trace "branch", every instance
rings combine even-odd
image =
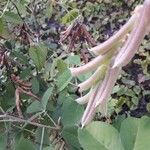
[[[13,116],[6,114],[2,114],[4,115],[0,115],[0,118],[7,119],[5,120],[0,120],[0,122],[16,122],[30,124],[34,126],[45,128],[54,129],[54,130],[58,130],[61,128],[57,126],[58,127],[53,127],[49,126],[34,122],[28,120],[24,120],[24,119]]]

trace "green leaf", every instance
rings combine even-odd
[[[43,150],[56,150],[51,146],[43,148]]]
[[[42,111],[43,109],[41,102],[37,101],[32,102],[29,106],[28,108],[27,106],[27,113],[33,113]]]
[[[26,7],[27,3],[25,4],[26,3],[22,1],[18,1],[18,3],[16,3],[16,5],[21,15],[26,16],[27,14]]]
[[[29,52],[29,54],[35,65],[38,69],[39,70],[41,70],[45,63],[47,55],[47,50],[45,46],[41,44],[37,46],[34,46],[30,47]]]
[[[125,85],[128,85],[135,86],[135,81],[133,80],[131,80],[124,78],[121,80]]]
[[[63,104],[62,111],[62,122],[64,126],[67,125],[69,126],[74,125],[79,123],[82,115],[84,111],[84,107],[80,105],[68,98],[68,100],[67,98]]]
[[[32,90],[34,94],[37,94],[39,91],[39,82],[35,76],[31,81],[32,85]]]
[[[135,97],[136,95],[134,91],[130,89],[127,89],[127,92],[125,93],[126,95],[131,97]]]
[[[3,134],[1,132],[0,139],[0,150],[2,150],[6,149],[6,143],[7,137]]]
[[[62,23],[66,24],[71,22],[78,17],[79,13],[79,10],[78,9],[74,9],[70,11],[62,18]]]
[[[141,96],[137,97],[139,96],[133,96],[135,97],[131,97],[133,98],[131,99],[133,103],[133,104],[138,105],[140,97]]]
[[[46,92],[44,94],[41,101],[43,109],[45,110],[49,99],[52,93],[53,89],[53,87],[49,87],[51,88],[48,88]]]
[[[40,143],[41,142],[42,130],[43,128],[38,127],[36,130],[35,135],[35,141],[36,143]],[[49,145],[50,144],[49,135],[48,129],[45,129],[44,131],[43,144],[44,145]],[[38,145],[39,147],[39,144]]]
[[[20,74],[20,78],[22,79],[26,79],[30,77],[32,70],[33,69],[29,67],[27,68],[26,68],[23,70],[22,71]]]
[[[1,102],[1,107],[5,110],[9,109],[11,107],[15,106],[15,96],[14,98],[15,89],[12,83],[10,82],[8,82],[5,90],[7,91],[4,93],[3,92],[3,96],[0,96],[3,100]]]
[[[59,75],[63,73],[67,68],[67,65],[63,60],[59,59],[57,61],[57,68],[59,72]]]
[[[8,22],[16,24],[20,24],[23,23],[22,19],[18,16],[20,15],[13,13],[15,12],[6,11],[3,16],[4,16],[5,20]]]
[[[144,117],[140,119],[130,117],[128,118],[122,122],[122,123],[120,131],[121,139],[125,149],[128,150],[144,150],[149,149],[150,145],[150,140],[149,142],[150,136],[150,118],[148,117]]]
[[[53,78],[55,75],[55,68],[57,65],[57,59],[54,59],[52,64],[51,65],[50,69],[49,67],[50,71],[49,69],[50,73],[50,77]]]
[[[126,94],[128,89],[126,86],[122,85],[122,87],[121,85],[119,91],[117,91],[117,95],[120,96]]]
[[[8,31],[6,21],[2,18],[0,18],[0,36],[1,36],[5,38],[9,37],[8,36]]]
[[[53,2],[48,1],[46,6],[46,10],[45,11],[46,17],[51,18],[53,11]]]
[[[136,94],[139,95],[141,91],[141,88],[138,86],[134,86],[134,88],[133,89]]]
[[[58,98],[57,103],[61,105],[62,103],[63,105],[63,101],[64,103],[69,96],[68,91],[67,89],[64,90],[59,93],[59,94]]]
[[[92,72],[89,72],[78,76],[77,78],[82,82],[89,78],[92,74]]]
[[[17,61],[21,62],[20,63],[28,65],[29,62],[27,56],[24,55],[20,50],[21,49],[18,49],[14,51],[10,54],[14,57],[17,57]]]
[[[78,135],[79,141],[82,146],[84,150],[124,150],[123,146],[122,145],[118,131],[112,126],[108,124],[103,122],[100,122],[96,121],[98,122],[93,122],[87,126],[87,127],[83,129],[79,129],[78,131]]]
[[[78,55],[73,55],[75,56],[70,56],[67,58],[67,62],[68,61],[70,65],[80,65],[81,63],[80,56]]]
[[[80,149],[80,145],[78,139],[78,130],[77,126],[65,126],[62,131],[62,135],[66,142],[73,147],[77,147],[75,148]]]
[[[113,122],[113,126],[119,131],[120,131],[121,125],[123,121],[126,117],[125,115],[118,115]]]
[[[112,93],[113,94],[117,93],[120,89],[119,85],[115,85],[117,86],[114,86]]]
[[[32,142],[24,138],[21,138],[18,144],[17,145],[15,150],[36,150],[36,149]]]
[[[71,81],[72,77],[71,73],[69,69],[68,69],[65,71],[59,76],[57,80],[58,80],[57,83],[58,90],[59,92],[63,90],[69,83]]]

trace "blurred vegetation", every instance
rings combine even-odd
[[[84,136],[89,136],[89,132],[94,133],[94,127],[89,129],[88,128],[83,130],[79,129],[79,123],[85,107],[80,105],[74,101],[80,94],[76,87],[76,83],[84,80],[88,78],[90,74],[85,75],[75,79],[72,78],[67,66],[78,66],[94,57],[88,52],[89,44],[83,40],[77,41],[72,49],[68,49],[69,39],[62,43],[60,41],[60,32],[64,31],[72,22],[79,21],[84,24],[89,32],[95,40],[97,44],[103,42],[116,32],[128,19],[137,4],[144,2],[140,0],[87,0],[59,0],[8,0],[1,0],[0,5],[0,120],[0,150],[18,150],[22,149],[35,150],[62,150],[60,149],[78,150],[83,148],[87,150],[87,145],[84,144],[89,142],[84,140]],[[109,130],[117,136],[116,130],[123,132],[119,127],[125,128],[121,123],[126,117],[131,116],[139,118],[145,115],[149,115],[150,109],[150,36],[147,36],[144,41],[139,51],[130,64],[123,68],[123,72],[116,84],[113,90],[111,100],[108,105],[108,116],[104,117],[97,113],[95,120],[100,121],[92,125],[95,126],[100,122],[105,125],[107,131],[107,122],[113,124],[116,129],[111,129]],[[135,123],[138,128],[138,122],[141,122],[141,132],[147,132],[142,130],[144,119],[139,119],[134,118],[135,122],[130,122],[129,127]],[[102,138],[94,135],[92,141],[96,138]],[[19,92],[19,102],[16,100]],[[19,105],[21,110],[19,114],[18,110]],[[148,116],[145,120],[149,123]]]

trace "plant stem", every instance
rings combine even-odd
[[[43,148],[43,143],[44,137],[45,127],[43,127],[42,130],[42,132],[40,144],[40,150],[44,149]]]
[[[59,129],[58,125],[57,127],[53,127],[49,126],[34,122],[32,122],[28,120],[24,120],[24,119],[13,116],[6,114],[2,114],[4,115],[0,115],[0,118],[6,118],[6,120],[0,120],[0,122],[17,122],[30,124],[38,127],[40,127],[44,128],[42,127],[56,130],[60,130]]]

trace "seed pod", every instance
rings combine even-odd
[[[81,120],[82,127],[83,127],[89,123],[93,118],[96,111],[96,108],[101,105],[106,105],[107,101],[111,93],[113,87],[117,79],[118,75],[120,72],[120,68],[114,68],[116,69],[109,68],[105,77],[105,78],[101,85],[100,83],[99,85],[96,89],[95,92],[92,93],[89,101],[83,116]]]
[[[94,102],[97,91],[101,85],[102,84],[98,84],[98,86],[97,84],[95,88],[94,88],[89,100],[88,104],[86,108],[82,117],[81,122],[82,127],[83,127],[87,124],[93,119],[95,112],[96,111],[94,105],[95,107],[95,100]]]
[[[107,115],[107,108],[108,100],[104,101],[103,100],[103,104],[102,102],[98,107],[98,112],[100,112],[102,116],[106,117]]]
[[[150,19],[148,15],[150,14],[150,5],[149,1],[145,1],[142,13],[141,14],[138,19],[136,26],[132,32],[131,33],[126,43],[119,53],[114,63],[113,68],[117,67],[121,67],[127,65],[131,59],[132,59],[139,47],[142,41],[147,33],[147,30],[150,25]]]
[[[85,95],[84,96],[79,98],[75,100],[76,102],[82,105],[82,104],[86,104],[89,100],[89,98],[90,98],[93,91],[93,88],[91,88],[89,92]]]
[[[106,101],[107,101],[111,94],[113,88],[117,79],[121,69],[119,68],[113,68],[115,69],[110,68],[107,73],[106,78],[105,78],[103,83],[102,83],[104,88],[99,91],[100,94],[97,94],[96,98],[94,99],[96,99],[96,103],[95,108],[99,105],[105,102]]]
[[[123,39],[123,38],[127,33],[131,31],[137,18],[137,14],[134,14],[124,26],[113,36],[103,43],[97,46],[90,49],[90,51],[97,55],[106,53],[108,51],[113,47],[122,39]]]
[[[103,66],[100,66],[90,78],[78,85],[80,93],[81,92],[82,92],[90,88],[99,81],[99,82],[104,78],[107,67],[106,65],[101,65]]]
[[[106,58],[106,54],[105,56],[101,56],[101,55],[97,57],[93,59],[93,60],[86,64],[80,67],[74,68],[70,68],[71,72],[73,76],[78,76],[78,75],[86,73],[94,70],[99,66],[100,66],[100,65]]]
[[[148,31],[149,28],[150,30],[150,16],[149,18],[150,12],[150,0],[145,0],[144,6],[145,8],[145,15],[144,13],[145,17],[144,15],[144,21]]]
[[[80,67],[74,68],[70,68],[70,69],[72,76],[76,76],[89,72],[93,71],[97,68],[102,64],[108,61],[113,55],[116,49],[112,50],[111,52],[107,53],[104,55],[102,55],[98,56],[88,63]]]
[[[73,27],[73,24],[69,25],[69,26],[66,30],[66,31],[61,32],[60,37],[60,43],[61,43],[66,39],[68,38],[70,34]]]

